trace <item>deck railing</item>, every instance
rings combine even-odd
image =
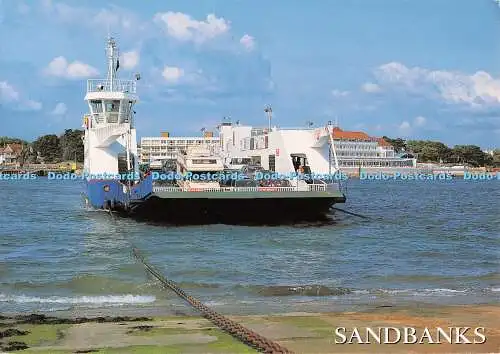
[[[5,164],[0,164],[0,171],[3,170],[9,170],[7,171],[14,170],[31,171],[54,170],[65,170],[70,169],[70,167],[59,164],[42,164],[44,163],[36,164],[30,164],[26,163],[21,166],[21,164],[19,163],[3,163]]]
[[[122,92],[126,93],[135,94],[136,92],[136,81],[132,80],[119,80],[117,79],[113,81],[113,86],[111,81],[106,79],[88,79],[87,82],[87,92]]]
[[[328,190],[328,184],[309,184],[306,186],[270,187],[228,187],[206,188],[187,187],[165,186],[154,186],[153,189],[154,192],[319,192]]]

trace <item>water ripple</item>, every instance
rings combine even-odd
[[[156,306],[177,303],[170,294],[163,293],[131,256],[130,243],[139,247],[157,267],[204,299],[229,310],[255,312],[317,309],[323,305],[328,311],[333,306],[356,306],[380,301],[391,302],[420,300],[435,303],[462,303],[497,302],[500,285],[500,202],[498,198],[499,185],[496,181],[480,183],[457,181],[451,183],[421,182],[374,182],[350,181],[348,201],[342,208],[370,217],[369,221],[336,212],[334,224],[276,227],[242,227],[221,225],[170,227],[146,224],[120,218],[113,220],[105,213],[84,211],[81,206],[81,186],[72,181],[53,182],[42,179],[29,183],[0,181],[0,196],[7,207],[0,209],[0,311],[44,309],[60,306],[104,306],[107,299],[117,299],[116,303],[138,304],[143,300]]]

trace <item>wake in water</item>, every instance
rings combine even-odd
[[[90,296],[77,296],[73,297],[55,296],[46,297],[34,296],[0,294],[0,302],[5,302],[23,304],[27,303],[50,304],[66,304],[77,305],[81,304],[92,305],[132,305],[153,303],[156,299],[156,296],[140,295],[133,295],[129,294],[123,295],[112,295]]]

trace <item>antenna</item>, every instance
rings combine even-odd
[[[119,62],[118,57],[119,55],[117,46],[115,41],[113,37],[108,37],[107,47],[108,65],[108,69],[107,80],[110,87],[110,91],[114,91],[115,85],[116,73],[119,66]]]
[[[268,117],[268,128],[269,128],[268,132],[272,131],[271,130],[272,111],[272,107],[269,105],[267,105],[264,110]]]

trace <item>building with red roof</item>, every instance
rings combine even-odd
[[[392,145],[382,138],[370,136],[364,132],[358,131],[345,131],[338,127],[332,128],[332,139],[334,143],[338,161],[340,167],[365,167],[363,168],[378,167],[416,167],[416,159],[409,157],[403,157],[396,154]]]

